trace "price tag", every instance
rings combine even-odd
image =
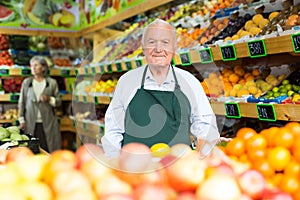
[[[256,106],[258,117],[259,120],[270,121],[276,121],[277,119],[276,113],[274,107],[274,105],[272,104],[256,104]]]
[[[78,69],[76,67],[75,72],[76,77],[78,74]]]
[[[98,104],[98,97],[96,96],[94,96],[94,103],[97,104]]]
[[[292,34],[291,37],[293,46],[294,52],[298,52],[296,53],[300,52],[300,33],[296,34]]]
[[[100,70],[101,74],[105,73],[104,66],[102,65],[100,65]]]
[[[84,73],[86,74],[90,74],[88,72],[88,68],[86,67],[84,67]]]
[[[78,102],[79,102],[79,96],[77,95],[75,95],[75,101]]]
[[[192,64],[191,63],[190,55],[189,52],[185,52],[187,53],[182,53],[178,56],[180,56],[181,65],[184,66]]]
[[[224,104],[225,106],[226,117],[229,118],[241,118],[240,108],[238,103],[233,102],[229,102]]]
[[[85,94],[83,97],[83,102],[86,103],[87,103],[87,96]]]
[[[70,70],[68,69],[61,69],[60,71],[60,75],[63,76],[70,76]]]
[[[136,66],[137,67],[141,67],[143,64],[141,59],[137,59],[139,60],[135,60]]]
[[[96,67],[91,67],[92,74],[94,75],[98,72],[96,72]]]
[[[112,73],[112,64],[108,64],[110,65],[107,65],[107,71],[108,73]]]
[[[267,53],[265,45],[264,40],[254,40],[256,41],[251,41],[247,43],[248,49],[249,54],[251,58],[266,56],[267,54]]]
[[[222,56],[222,59],[225,61],[235,60],[237,59],[236,52],[234,45],[228,45],[224,46],[221,46],[220,48]]]
[[[0,76],[9,76],[10,72],[10,70],[9,69],[1,68],[0,71]]]
[[[122,72],[123,71],[122,66],[123,65],[119,62],[115,64],[116,66],[117,72]]]
[[[210,48],[206,48],[206,49],[199,50],[200,57],[201,61],[201,63],[209,63],[213,62],[213,60],[212,53]]]
[[[127,61],[126,63],[125,61],[126,68],[127,70],[131,70],[132,69],[132,65],[131,61]]]
[[[19,94],[10,94],[10,102],[18,102],[19,98]]]
[[[27,76],[31,75],[31,69],[29,68],[24,68],[26,69],[21,69],[21,74],[25,76]],[[49,71],[48,70],[48,72],[49,72]]]

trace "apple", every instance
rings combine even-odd
[[[4,164],[6,161],[6,157],[8,153],[8,150],[2,149],[0,149],[0,164]]]
[[[6,156],[6,161],[5,161],[6,163],[11,162],[20,162],[18,161],[22,160],[27,157],[32,156],[35,154],[27,147],[14,147],[10,149],[9,149]]]
[[[64,169],[66,170],[61,170],[56,172],[53,176],[52,180],[49,184],[56,195],[62,195],[66,194],[70,192],[73,192],[80,189],[81,190],[90,190],[92,189],[91,184],[88,179],[83,173],[78,170],[74,169]]]
[[[26,195],[26,199],[35,200],[42,200],[40,199],[46,200],[50,200],[54,199],[54,195],[52,191],[48,185],[46,183],[38,181],[29,181],[21,185],[21,189],[23,190]]]
[[[52,182],[52,178],[53,178],[55,174],[62,170],[66,170],[70,169],[71,170],[76,168],[77,166],[77,159],[74,152],[73,152],[69,150],[57,150],[53,152],[52,151],[50,158],[48,162],[45,166],[44,169],[43,178],[47,183]]]
[[[49,157],[50,156],[46,155],[38,154],[40,155],[31,156],[23,159],[19,161],[18,166],[17,164],[17,169],[21,177],[26,181],[39,181],[42,179],[44,171],[44,167],[45,167],[49,159]]]
[[[214,173],[224,174],[232,176],[235,176],[235,173],[232,167],[232,166],[229,165],[225,163],[220,163],[219,165],[215,166],[208,166],[205,171],[206,175],[206,177],[209,177],[211,175],[216,174]]]
[[[170,155],[172,155],[178,158],[183,157],[186,155],[187,155],[192,152],[192,150],[190,146],[186,144],[184,144],[178,143],[180,144],[176,144],[172,146],[171,145]]]
[[[97,195],[98,199],[100,199],[104,196],[112,194],[120,194],[131,195],[133,191],[133,190],[132,186],[128,183],[120,179],[120,178],[113,174],[109,174],[95,181],[93,185],[94,190]]]
[[[86,143],[81,146],[76,150],[75,155],[78,161],[78,166],[76,167],[80,168],[80,165],[85,162],[93,158],[100,158],[104,156],[104,152],[102,148],[99,146],[93,143]]]
[[[119,162],[119,166],[120,170],[133,173],[141,173],[146,171],[144,170],[148,170],[148,166],[151,164],[152,160],[152,153],[149,147],[144,144],[140,143],[131,143],[124,145],[120,152]]]
[[[209,177],[201,184],[197,187],[196,192],[197,199],[211,199],[216,200],[235,199],[239,200],[241,196],[241,192],[238,184],[235,178],[235,177],[229,175],[221,174],[216,173],[216,174]]]
[[[241,174],[237,177],[238,182],[242,191],[249,196],[254,199],[258,199],[262,198],[263,195],[267,185],[263,175],[256,170],[252,169],[250,169]]]
[[[170,154],[166,156],[161,159],[160,162],[164,167],[166,167],[172,164],[177,161],[178,157],[177,157],[173,155]]]
[[[111,174],[113,170],[110,168],[109,168],[99,161],[93,158],[89,160],[82,163],[81,162],[80,168],[79,170],[84,174],[85,174],[90,181],[90,182],[94,183],[96,180],[100,179],[108,174]]]
[[[0,184],[1,186],[14,185],[19,184],[22,180],[22,178],[17,169],[18,167],[17,163],[13,162],[9,162],[11,163],[6,164],[4,168],[0,169]]]
[[[293,197],[289,194],[285,192],[281,191],[278,189],[270,189],[266,190],[262,198],[262,200],[293,200]]]
[[[191,152],[190,154],[180,158],[177,161],[170,165],[166,167],[166,173],[171,187],[180,192],[187,191],[192,191],[196,189],[200,183],[204,180],[205,176],[205,168],[207,167],[205,161],[201,160],[197,152]]]
[[[195,193],[191,192],[181,192],[183,193],[179,193],[176,199],[177,200],[197,200]]]
[[[100,199],[103,200],[134,200],[134,199],[131,195],[119,194],[112,194],[104,196]]]
[[[55,196],[55,200],[85,200],[83,199],[90,200],[97,200],[97,199],[96,195],[92,189],[84,188],[80,188],[73,191],[61,194],[59,194]]]
[[[175,199],[176,197],[176,192],[171,188],[167,186],[162,186],[151,184],[145,183],[136,187],[134,191],[133,196],[135,200],[153,200],[157,199],[162,200],[168,200]]]

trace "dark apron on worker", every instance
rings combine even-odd
[[[150,147],[154,144],[159,143],[165,143],[171,146],[178,143],[183,143],[189,145],[191,144],[190,135],[190,119],[191,107],[189,101],[185,95],[181,90],[176,77],[173,67],[171,67],[175,81],[175,87],[174,91],[166,91],[150,90],[144,89],[144,82],[148,66],[146,66],[143,74],[141,86],[137,91],[127,108],[125,115],[125,131],[122,143],[122,145],[134,142],[137,142],[145,144]]]

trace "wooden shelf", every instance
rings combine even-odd
[[[19,93],[7,93],[5,94],[0,94],[0,102],[16,102],[14,103],[18,102]],[[71,101],[72,99],[72,94],[62,94],[61,97],[62,97],[62,101]]]
[[[61,131],[64,132],[62,131],[72,132],[76,133],[76,130],[73,124],[73,120],[67,117],[64,117],[60,119],[60,131]]]
[[[294,104],[274,104],[275,112],[276,112],[277,120],[290,121],[296,121],[300,122],[300,105]],[[238,103],[238,104],[240,108],[240,112],[242,117],[253,118],[258,118],[258,115],[256,109],[256,103]],[[212,102],[211,105],[214,112],[217,115],[225,116],[225,109],[224,102]]]
[[[61,37],[79,37],[80,35],[78,31],[70,31],[66,30],[62,31],[56,30],[58,31],[52,30],[33,30],[22,28],[11,28],[5,27],[7,28],[1,27],[0,30],[1,34],[16,35],[21,35],[34,36],[45,35],[43,36]]]
[[[31,75],[31,69],[29,68],[20,68],[9,67],[5,68],[0,68],[1,69],[2,69],[0,76],[26,76]],[[67,77],[72,76],[76,76],[76,69],[72,68],[63,68],[59,69],[57,68],[53,69],[53,68],[49,70],[50,74],[50,76],[65,76]],[[5,69],[8,69],[6,72]],[[6,73],[7,71],[7,74],[2,74],[5,73]]]
[[[87,96],[81,95],[76,95],[75,97],[75,101],[78,102],[86,103],[103,104],[107,104],[107,105],[111,102],[111,98],[113,97],[107,96],[97,96],[85,95]]]

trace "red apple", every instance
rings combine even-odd
[[[197,200],[195,193],[191,192],[181,192],[183,193],[179,193],[176,199],[177,200]]]
[[[93,186],[94,190],[97,195],[98,199],[102,199],[102,197],[107,196],[105,195],[118,194],[131,195],[133,190],[131,185],[128,183],[120,179],[120,178],[113,174],[109,174],[105,176],[101,178],[100,178],[94,182]]]
[[[56,195],[62,195],[70,193],[80,189],[81,190],[90,190],[92,189],[91,184],[86,176],[81,172],[75,169],[68,169],[64,170],[61,170],[56,172],[53,176],[52,181],[50,185],[52,189]]]
[[[78,168],[80,168],[80,165],[85,162],[93,158],[100,158],[100,160],[103,155],[104,157],[104,152],[102,148],[99,146],[95,144],[91,143],[86,143],[88,144],[84,144],[77,149],[75,153],[75,155],[78,161]]]
[[[293,197],[289,194],[285,192],[281,191],[278,189],[269,189],[271,190],[266,190],[263,196],[262,200],[293,200]]]
[[[181,192],[186,191],[192,191],[196,189],[200,183],[204,180],[205,176],[205,168],[207,167],[205,162],[199,158],[199,156],[197,152],[190,153],[190,154],[178,159],[177,161],[170,165],[166,167],[166,171],[170,185],[177,191]]]
[[[6,164],[8,162],[17,162],[22,160],[27,157],[32,156],[35,154],[27,147],[14,147],[10,149],[9,149],[6,156],[6,162],[5,160]]]
[[[162,186],[145,183],[146,184],[139,185],[139,186],[135,188],[133,195],[134,199],[137,200],[153,200],[157,199],[162,200],[168,200],[175,199],[176,195],[175,191],[171,188],[167,186]]]
[[[237,177],[238,182],[243,192],[244,193],[250,196],[251,198],[258,199],[262,198],[263,195],[267,185],[263,175],[256,170],[252,169],[250,169],[241,174]]]
[[[166,156],[161,159],[160,162],[164,167],[166,167],[172,164],[177,161],[178,157],[177,157],[173,155],[170,155],[170,154]]]
[[[152,153],[149,147],[144,144],[140,143],[131,143],[124,145],[120,152],[119,163],[120,170],[133,173],[140,173],[144,172],[149,169],[148,168],[152,161]]]
[[[241,195],[241,192],[235,177],[223,174],[217,174],[216,172],[216,174],[209,177],[201,184],[200,184],[196,190],[196,193],[197,199],[201,199],[206,200],[211,199],[215,200],[240,199]]]

